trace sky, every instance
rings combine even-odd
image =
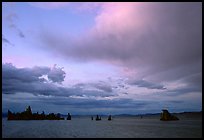
[[[167,109],[171,112],[196,111],[202,111],[202,2],[128,2],[2,2],[2,112],[6,112],[9,110],[13,112],[22,112],[29,104],[34,112],[43,112],[48,113],[52,112],[65,114],[69,113],[74,114],[88,115],[93,114],[134,114],[159,113],[163,109]]]

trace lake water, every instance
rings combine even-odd
[[[91,118],[84,117],[80,118],[73,118],[72,116],[72,120],[45,120],[13,121],[7,121],[5,117],[2,120],[2,137],[5,138],[196,138],[202,137],[202,119],[191,119],[175,121],[161,121],[157,118],[143,118],[143,119],[131,117],[119,117],[115,118],[114,117],[112,121],[108,121],[107,118],[104,118],[100,121],[91,120]]]

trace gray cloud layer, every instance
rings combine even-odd
[[[154,104],[154,102],[150,101],[135,101],[131,99],[117,99],[107,100],[105,99],[99,100],[88,98],[77,98],[67,97],[51,96],[48,98],[42,97],[38,96],[40,97],[34,97],[20,98],[22,97],[14,98],[10,97],[10,100],[5,101],[7,100],[4,99],[8,99],[5,96],[3,101],[4,103],[3,111],[8,109],[13,110],[17,110],[21,111],[26,106],[30,103],[33,109],[41,112],[43,110],[47,112],[58,112],[66,114],[69,112],[72,114],[93,114],[97,113],[102,114],[111,114],[128,113],[136,112],[139,110],[144,110],[145,107]],[[14,100],[14,99],[18,99],[19,100]],[[19,106],[14,106],[17,105]]]
[[[69,88],[54,84],[55,83],[60,83],[64,80],[65,76],[65,72],[61,68],[57,68],[55,64],[53,68],[45,67],[36,67],[38,66],[31,68],[17,68],[11,64],[9,63],[5,63],[7,64],[2,64],[2,92],[5,94],[13,94],[19,92],[24,92],[31,93],[35,95],[43,95],[50,96],[48,95],[57,96],[67,97],[74,96],[98,96],[102,97],[115,96],[116,94],[112,92],[111,87],[107,85],[103,84],[87,84],[91,87],[95,87],[93,88],[82,88],[76,85],[72,87]],[[47,75],[48,79],[48,80],[42,77],[43,75]]]
[[[62,83],[60,82],[64,81],[64,79],[66,75],[66,74],[62,69],[64,68],[56,68],[56,63],[53,68],[49,71],[48,75],[48,79],[49,79],[55,82]]]
[[[145,87],[151,89],[166,89],[163,85],[157,84],[143,80],[139,80],[135,81],[129,81],[129,84],[133,85],[137,85],[139,87]]]
[[[183,109],[182,106],[186,102],[179,100],[174,100],[166,101],[162,100],[158,103],[152,100],[141,100],[126,98],[114,98],[110,100],[105,98],[99,99],[98,101],[97,97],[117,97],[118,95],[114,91],[112,86],[108,83],[100,81],[93,83],[79,83],[71,87],[64,87],[59,84],[55,84],[59,80],[51,81],[48,79],[43,78],[42,75],[46,75],[52,70],[59,69],[56,73],[51,74],[62,75],[66,72],[62,72],[62,68],[57,68],[56,65],[52,68],[46,67],[20,68],[17,68],[11,64],[5,63],[7,64],[2,64],[2,92],[4,97],[2,99],[4,105],[2,110],[6,111],[9,109],[20,111],[26,107],[24,106],[30,105],[38,111],[44,110],[49,112],[52,111],[64,113],[71,112],[83,114],[106,113],[104,114],[111,113],[117,114],[120,113],[133,113],[156,112],[160,111],[161,105],[166,104],[173,106],[176,104],[182,107],[177,107],[178,110]],[[162,89],[165,88],[161,85],[154,84],[144,80],[140,81],[125,81],[122,79],[118,79],[116,85],[124,87],[128,85],[137,85],[140,87],[145,87],[151,89]],[[196,88],[190,87],[188,88],[183,88],[172,90],[167,90],[161,93],[163,97],[164,96],[177,96],[191,92],[196,92],[199,90]]]

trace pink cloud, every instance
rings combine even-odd
[[[115,36],[119,39],[121,39],[122,35],[124,35],[127,33],[133,32],[133,31],[137,30],[138,33],[146,24],[148,19],[144,16],[143,17],[144,14],[143,5],[145,5],[144,3],[132,2],[113,2],[111,3],[105,3],[101,4],[101,10],[95,19],[96,24],[94,28],[93,27],[93,32],[101,37],[111,34]]]
[[[128,67],[129,70],[124,71],[125,75],[134,75],[134,77],[147,78],[155,79],[159,81],[167,79],[167,81],[184,77],[190,73],[198,73],[200,69],[200,65],[201,53],[199,53],[202,47],[201,31],[201,5],[194,3],[195,4],[185,3],[184,4],[178,3],[141,3],[136,2],[128,3],[115,2],[111,3],[103,3],[97,4],[93,3],[89,3],[84,10],[98,8],[95,20],[95,24],[90,31],[90,32],[75,39],[70,43],[70,41],[62,44],[61,42],[67,42],[61,37],[49,34],[43,35],[49,38],[42,41],[47,41],[47,46],[57,49],[63,56],[83,61],[105,61],[112,64],[123,67]],[[161,75],[162,72],[167,72],[168,74]],[[154,76],[157,74],[162,77]],[[188,67],[188,71],[184,70]],[[177,70],[178,66],[181,69]]]

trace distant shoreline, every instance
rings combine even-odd
[[[146,113],[144,114],[134,114],[136,115],[132,114],[121,114],[111,115],[114,117],[141,117],[141,116],[145,117],[149,117],[160,116],[161,113]],[[197,117],[201,116],[202,118],[202,111],[199,111],[195,112],[186,112],[172,113],[170,114],[181,116],[192,117],[196,117],[197,115]],[[71,115],[74,117],[88,117],[95,116],[97,115]],[[2,118],[6,118],[7,117],[7,113],[2,113]],[[66,117],[68,115],[61,114],[62,117]],[[103,117],[108,117],[108,115],[99,115]]]

